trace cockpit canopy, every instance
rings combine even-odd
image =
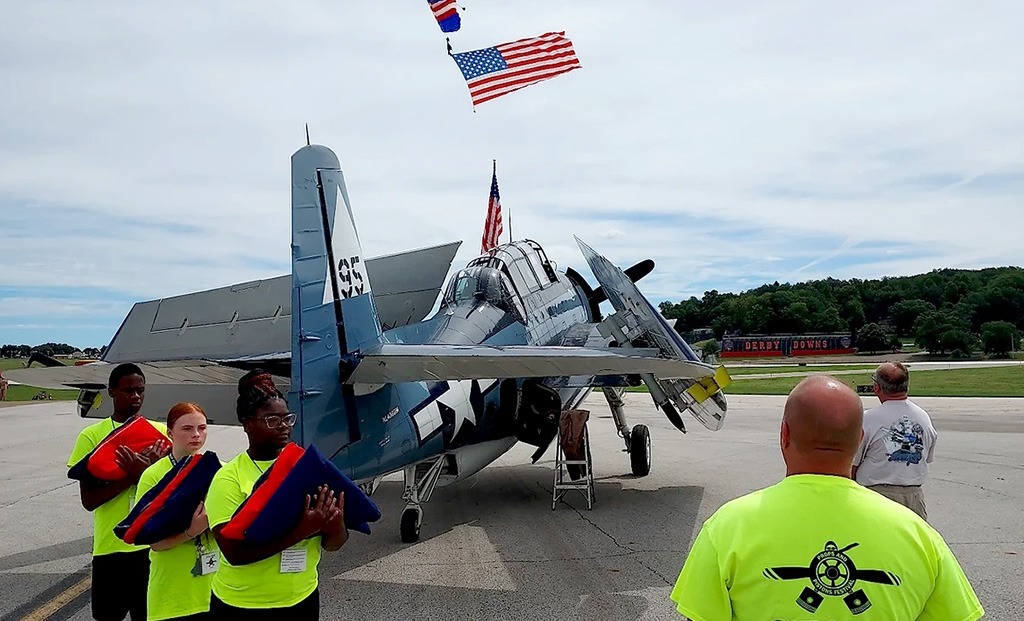
[[[499,246],[470,262],[468,267],[483,266],[496,269],[510,279],[513,287],[520,297],[526,297],[557,282],[557,277],[553,266],[547,258],[541,246],[530,239]]]
[[[514,314],[521,314],[514,300],[514,294],[507,278],[499,270],[494,268],[477,266],[464,269],[459,271],[452,280],[445,294],[444,301],[446,305],[463,306],[478,301],[485,301],[498,308]]]
[[[444,304],[450,306],[464,306],[477,300],[483,301],[525,320],[524,299],[558,281],[554,266],[547,258],[539,244],[529,239],[499,246],[485,254],[472,260],[465,269],[459,271],[452,280],[444,296]]]

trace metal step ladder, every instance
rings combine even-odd
[[[571,491],[578,491],[586,498],[588,510],[591,510],[595,500],[594,489],[594,480],[588,428],[584,422],[583,435],[583,440],[585,459],[572,460],[567,458],[562,448],[562,425],[560,424],[555,440],[556,452],[554,467],[552,510],[555,510],[558,502],[563,501],[564,496]],[[585,475],[575,481],[570,478],[568,471],[568,466],[582,466],[585,470]]]

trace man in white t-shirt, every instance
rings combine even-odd
[[[873,389],[880,402],[879,406],[865,412],[863,422],[864,435],[858,452],[854,458],[853,477],[859,483],[909,508],[923,518],[927,518],[922,486],[927,477],[928,465],[933,459],[937,434],[927,413],[907,398],[909,383],[909,371],[902,363],[895,362],[881,364],[875,372]]]

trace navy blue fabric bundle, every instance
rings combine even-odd
[[[175,464],[156,485],[142,496],[127,517],[114,528],[115,535],[127,543],[138,545],[149,545],[183,532],[190,526],[192,518],[200,502],[205,499],[215,473],[222,467],[216,453],[206,452],[201,454],[188,456]]]
[[[312,444],[293,465],[281,483],[262,507],[249,507],[248,501],[242,504],[232,519],[252,520],[244,530],[244,539],[252,544],[261,545],[280,540],[297,526],[305,509],[306,495],[312,497],[318,493],[319,486],[325,484],[337,494],[344,493],[344,521],[347,528],[370,535],[369,523],[378,521],[382,515],[374,501],[349,479]],[[275,463],[255,484],[251,498],[256,495],[256,491],[271,475],[279,464]],[[257,515],[250,515],[254,509]]]

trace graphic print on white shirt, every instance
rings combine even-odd
[[[889,461],[903,462],[908,466],[921,462],[924,446],[924,429],[921,424],[912,422],[908,416],[904,415],[890,427],[884,430],[885,434],[884,440]]]

